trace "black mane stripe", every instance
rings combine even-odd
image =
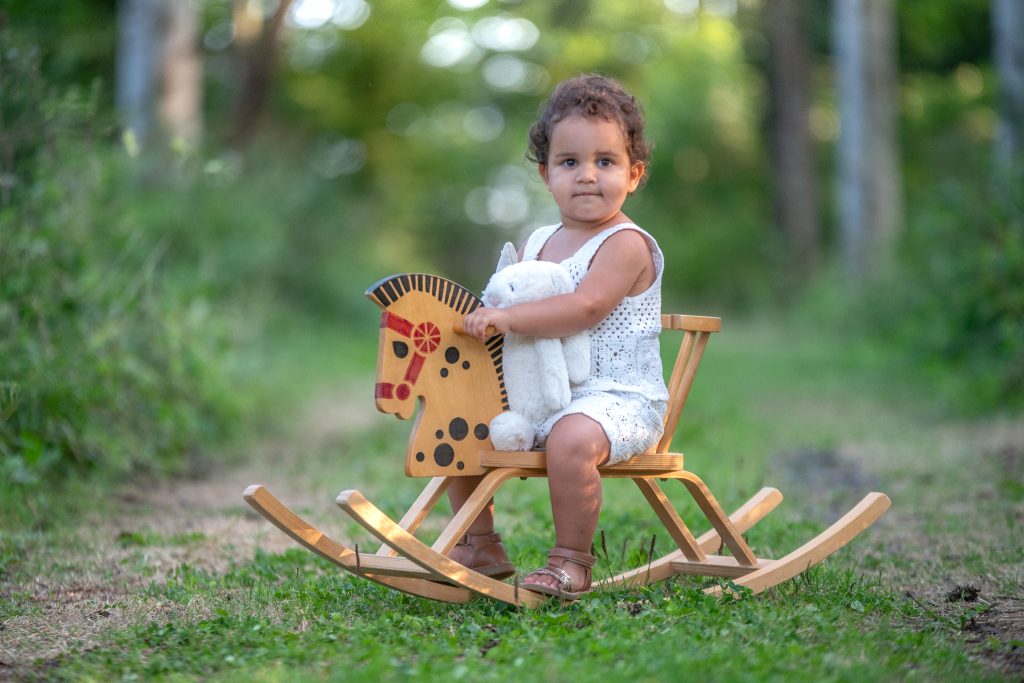
[[[461,314],[466,314],[482,306],[480,299],[465,287],[439,276],[419,273],[394,275],[384,278],[373,285],[365,292],[366,296],[382,309],[386,309],[410,292],[419,292],[428,293],[441,303]],[[485,343],[492,359],[499,385],[503,411],[508,409],[508,400],[504,385],[503,374],[502,346],[503,336],[497,335],[488,339]]]

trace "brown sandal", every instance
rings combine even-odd
[[[448,554],[449,558],[487,577],[500,580],[507,578],[515,574],[515,566],[510,562],[498,533],[491,532],[480,534],[464,534]]]
[[[564,600],[574,601],[590,591],[592,586],[592,569],[597,559],[590,554],[561,547],[554,547],[549,552],[548,565],[536,570],[530,575],[538,574],[553,577],[558,581],[558,587],[553,587],[531,582],[523,582],[521,588],[535,592],[558,597]],[[585,568],[585,578],[578,587],[572,577],[563,567],[566,560]],[[556,567],[554,563],[556,558],[562,560]]]

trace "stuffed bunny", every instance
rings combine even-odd
[[[512,333],[505,334],[503,348],[504,381],[511,411],[501,413],[491,421],[490,430],[492,443],[498,450],[528,450],[533,447],[537,430],[547,417],[567,406],[571,398],[570,385],[584,381],[590,373],[590,342],[588,333],[584,331],[564,338],[530,337]],[[575,288],[570,275],[564,267],[556,263],[533,260],[518,262],[514,246],[507,242],[502,251],[497,270],[486,286],[482,299],[486,306],[501,308],[573,292]]]

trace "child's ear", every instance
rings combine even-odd
[[[629,187],[629,191],[632,192],[636,190],[644,174],[646,165],[644,161],[637,161],[630,168]]]
[[[549,181],[547,164],[540,163],[537,165],[538,173],[539,175],[546,186],[548,185]]]

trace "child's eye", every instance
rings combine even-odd
[[[572,168],[576,166],[576,161],[573,159],[567,159],[563,160],[562,165],[568,168]]]
[[[598,161],[598,166],[604,168],[610,167],[614,164],[611,159],[604,158]]]

